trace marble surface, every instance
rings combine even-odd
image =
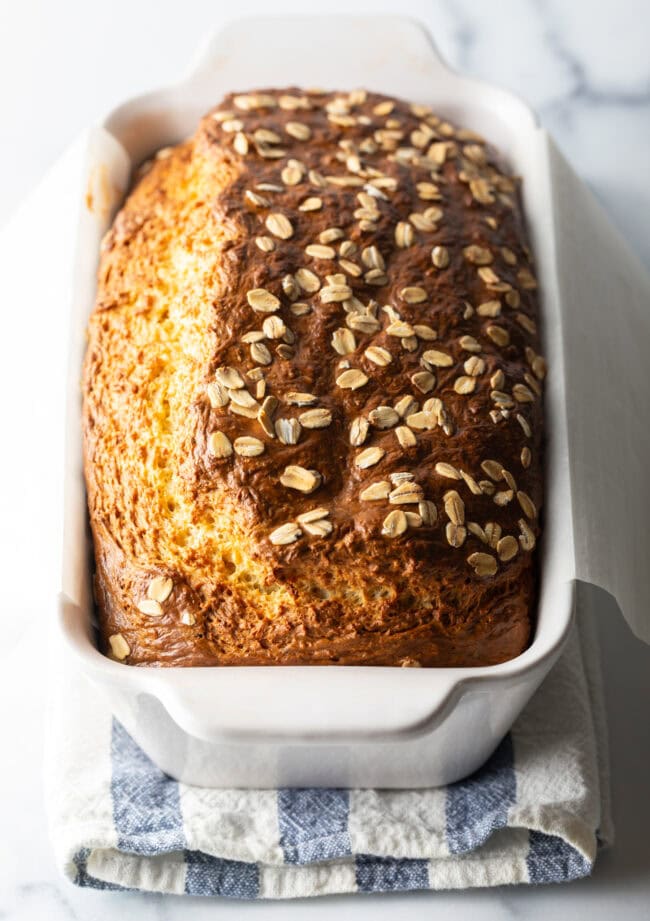
[[[4,305],[0,355],[0,391],[5,437],[0,455],[3,523],[0,533],[1,600],[0,707],[6,737],[0,758],[0,784],[3,820],[0,832],[0,918],[15,921],[74,919],[103,921],[125,911],[136,921],[239,916],[262,917],[331,917],[342,910],[353,917],[424,916],[434,908],[439,918],[569,918],[588,911],[593,919],[650,919],[650,797],[646,794],[650,748],[650,650],[634,640],[626,626],[605,602],[598,609],[605,659],[604,675],[611,741],[616,845],[599,859],[593,878],[562,887],[526,888],[474,892],[326,898],[307,903],[236,903],[77,891],[57,877],[47,837],[40,778],[44,701],[47,697],[45,641],[58,571],[57,541],[61,475],[54,430],[61,390],[60,333],[44,302],[42,324],[22,314],[17,304]],[[533,105],[579,173],[587,180],[631,245],[650,268],[650,9],[644,0],[575,0],[507,0],[489,4],[475,0],[331,2],[331,12],[401,12],[426,22],[443,54],[458,69],[512,88]],[[205,0],[159,0],[156,6],[116,0],[106,5],[75,0],[22,0],[21,4],[0,3],[0,225],[82,127],[124,97],[175,79],[184,69],[199,42],[219,23],[220,7]],[[14,343],[52,336],[50,349],[40,344],[38,369],[28,365]],[[246,15],[269,9],[265,3],[240,0],[236,13]],[[305,4],[277,2],[275,12],[305,12]]]

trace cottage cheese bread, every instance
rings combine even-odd
[[[161,152],[143,170],[104,241],[83,377],[85,469],[96,560],[95,584],[103,648],[116,659],[137,665],[340,664],[447,666],[488,665],[517,656],[529,643],[534,613],[541,496],[542,396],[535,282],[514,180],[482,139],[437,117],[429,108],[361,91],[337,94],[293,89],[230,95],[203,119],[193,139]]]

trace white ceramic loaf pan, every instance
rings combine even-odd
[[[469,774],[489,756],[559,656],[572,620],[574,601],[572,525],[554,231],[550,189],[551,144],[526,106],[510,94],[459,76],[445,67],[422,28],[404,19],[319,17],[234,22],[210,41],[188,79],[179,84],[123,104],[89,135],[87,171],[80,179],[85,193],[80,225],[71,339],[67,441],[64,568],[60,610],[60,631],[77,667],[106,692],[114,713],[150,757],[167,773],[188,783],[209,786],[270,787],[280,786],[415,787],[442,785]],[[524,202],[541,285],[545,350],[551,370],[546,391],[548,445],[546,455],[545,535],[541,549],[541,583],[534,640],[525,653],[505,664],[481,668],[410,669],[377,667],[326,667],[136,668],[112,661],[98,653],[93,641],[91,584],[92,563],[82,471],[79,380],[87,318],[93,304],[99,241],[125,188],[130,169],[158,149],[192,133],[199,117],[227,91],[296,84],[317,85],[345,90],[364,87],[432,105],[437,112],[479,132],[500,148],[523,179]]]

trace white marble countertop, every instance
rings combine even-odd
[[[56,353],[34,383],[35,371],[14,344],[38,333],[38,321],[20,315],[5,303],[0,351],[0,384],[5,436],[0,461],[3,489],[0,555],[2,571],[0,669],[0,709],[6,731],[0,764],[3,821],[0,833],[0,918],[10,921],[66,920],[103,921],[126,911],[134,921],[208,918],[218,911],[221,917],[300,917],[307,909],[313,917],[330,918],[342,910],[353,917],[423,917],[434,909],[438,918],[571,918],[588,912],[592,919],[650,919],[650,798],[646,790],[650,755],[650,650],[636,641],[620,618],[606,605],[599,612],[612,757],[613,805],[617,839],[610,851],[602,854],[590,879],[559,887],[525,887],[472,892],[340,897],[290,903],[248,903],[79,891],[58,878],[47,837],[41,783],[46,617],[50,616],[56,580],[60,467],[48,450],[47,431],[59,386]],[[533,105],[579,173],[587,180],[633,248],[650,268],[650,11],[645,0],[576,0],[508,0],[489,4],[475,0],[329,2],[331,12],[399,12],[425,21],[445,57],[457,68],[513,89]],[[155,6],[115,0],[108,4],[90,4],[75,0],[27,0],[20,4],[0,4],[0,80],[3,114],[0,130],[0,225],[80,129],[122,98],[177,78],[204,36],[218,25],[219,8],[206,0],[160,0]],[[240,0],[236,12],[242,16],[269,9],[265,3]],[[274,12],[305,12],[305,3],[277,2]]]

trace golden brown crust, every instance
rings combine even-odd
[[[104,242],[84,373],[85,467],[96,556],[96,587],[105,649],[130,664],[167,665],[328,663],[455,666],[492,664],[517,656],[528,644],[535,593],[535,546],[542,489],[541,464],[543,359],[538,355],[536,294],[515,179],[506,176],[484,141],[441,120],[427,109],[373,94],[321,94],[292,89],[229,97],[203,119],[193,139],[159,155],[132,191]]]

